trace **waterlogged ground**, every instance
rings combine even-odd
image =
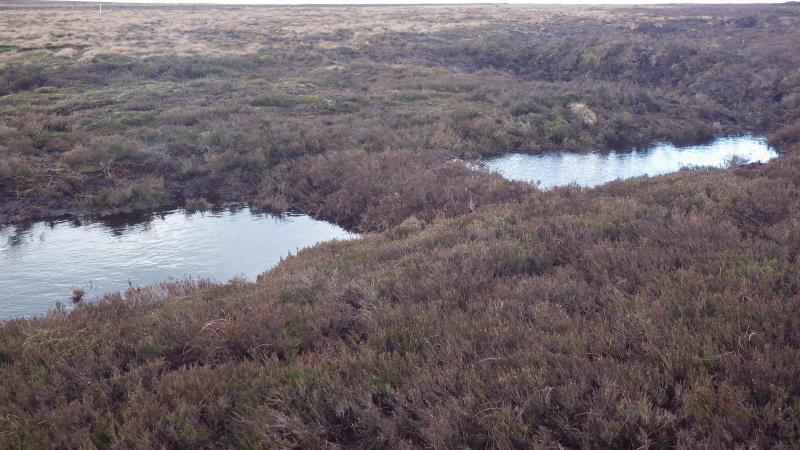
[[[286,204],[370,235],[368,237],[323,243],[286,259],[251,284],[180,281],[81,304],[69,314],[0,323],[0,448],[787,448],[800,440],[800,13],[793,2],[778,5],[571,6],[538,5],[327,7],[96,5],[75,2],[0,3],[0,224],[18,224],[50,217],[151,209],[170,204],[204,205],[210,198],[282,211]],[[458,162],[507,152],[584,152],[654,142],[697,142],[761,129],[783,155],[762,165],[687,171],[609,183],[593,190],[570,186],[543,191]],[[62,279],[64,273],[91,264],[107,267],[109,254],[132,248],[122,262],[158,259],[126,241],[132,234],[152,234],[158,253],[179,239],[161,229],[174,215],[156,216],[149,224],[105,223],[97,231],[106,240],[96,249],[80,234],[92,224],[21,228],[0,242],[17,259],[0,265],[0,277],[22,285],[45,281],[55,298],[69,297],[71,285],[86,286],[89,301],[99,295],[94,274]],[[218,250],[197,256],[195,248],[235,238],[247,250],[274,235],[266,226],[251,235],[227,222],[228,217],[192,219],[213,229],[194,235],[181,225],[166,228],[189,235],[188,246],[158,263],[159,268],[182,261],[174,276],[205,275],[186,268],[191,263],[219,258]],[[620,162],[598,154],[579,159],[580,172],[594,173]],[[32,248],[57,241],[55,231],[68,233],[39,263],[22,266]],[[32,298],[0,285],[0,317],[8,306]],[[213,276],[222,282],[239,271],[267,269],[260,261]],[[121,269],[113,278],[124,289],[131,274]],[[222,243],[242,263],[245,250]],[[259,253],[279,255],[297,246]],[[58,254],[54,269],[42,262]]]
[[[120,215],[98,221],[75,221],[41,222],[0,230],[0,241],[5,242],[0,257],[0,268],[5,275],[0,281],[0,320],[44,313],[58,301],[69,303],[73,287],[83,289],[87,300],[94,300],[105,294],[173,278],[212,278],[222,282],[239,275],[252,280],[260,273],[278,263],[281,258],[304,247],[335,238],[349,238],[353,235],[332,224],[314,220],[304,215],[275,216],[234,208],[214,212],[190,213],[179,211],[141,215]],[[617,179],[673,172],[688,166],[725,166],[735,156],[739,162],[765,162],[777,156],[762,137],[742,136],[719,139],[707,145],[680,147],[663,144],[641,151],[578,154],[558,153],[539,155],[510,154],[485,161],[485,165],[508,179],[535,182],[543,189],[575,183],[584,186],[594,186]]]
[[[75,221],[39,222],[24,226],[2,228],[0,234],[0,320],[45,313],[57,301],[68,303],[74,286],[85,290],[85,299],[93,301],[104,294],[174,278],[212,278],[223,282],[235,276],[243,276],[250,280],[279,262],[281,258],[302,248],[333,239],[347,239],[354,236],[337,226],[302,215],[289,214],[281,216],[257,213],[245,208],[240,209],[192,213],[173,211],[134,217],[119,216],[101,221]]]
[[[463,180],[440,176],[451,160],[493,155],[498,149],[579,152],[593,148],[619,148],[654,141],[691,142],[764,129],[773,144],[788,146],[799,136],[800,54],[786,45],[800,41],[800,18],[794,5],[620,6],[499,5],[342,7],[285,7],[109,4],[99,16],[97,5],[73,2],[1,3],[0,12],[0,223],[8,224],[78,214],[142,210],[209,197],[279,209],[288,202],[309,211],[342,209],[328,218],[382,232],[410,215],[432,217],[459,209],[451,195],[464,191]],[[376,200],[386,207],[375,215],[360,215],[362,196],[343,192],[330,196],[336,185],[307,184],[332,157],[359,180],[373,176],[400,178],[417,189],[416,197],[398,209],[398,189],[381,191],[392,198]],[[477,193],[478,187],[464,197],[473,203],[498,197]],[[377,189],[363,193],[375,200]],[[402,163],[383,166],[390,158]]]
[[[679,147],[665,143],[644,150],[621,152],[595,152],[586,154],[566,153],[553,153],[538,155],[529,155],[514,153],[484,161],[486,167],[499,173],[507,179],[537,183],[541,190],[572,183],[587,187],[595,186],[618,179],[624,179],[646,175],[650,176],[674,172],[684,167],[725,167],[735,157],[739,163],[765,162],[778,156],[777,152],[766,144],[766,138],[753,136],[739,136],[719,139],[709,144],[686,147]]]

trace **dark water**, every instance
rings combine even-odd
[[[560,153],[537,155],[509,154],[483,161],[486,167],[499,173],[507,179],[538,183],[541,190],[574,183],[582,186],[591,187],[618,179],[623,179],[645,175],[655,175],[673,172],[687,166],[702,166],[725,167],[733,155],[746,162],[765,162],[779,155],[766,144],[765,137],[741,136],[719,139],[709,144],[687,147],[676,147],[670,144],[662,144],[643,150],[624,152],[597,152],[584,154]]]
[[[190,214],[180,210],[142,215],[121,215],[100,220],[43,222],[17,227],[0,228],[0,321],[18,317],[42,314],[54,306],[57,300],[69,305],[73,286],[85,289],[85,300],[95,300],[104,294],[175,278],[211,278],[224,282],[236,276],[243,276],[250,280],[278,263],[281,258],[302,248],[333,239],[347,239],[355,237],[337,226],[302,215],[290,214],[279,216],[255,213],[246,207]]]

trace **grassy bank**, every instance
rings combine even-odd
[[[509,6],[350,8],[140,7],[111,5],[100,18],[87,17],[82,5],[2,5],[0,129],[3,221],[79,210],[110,211],[202,197],[249,199],[278,208],[290,201],[315,214],[371,233],[355,241],[325,243],[292,256],[253,283],[186,281],[135,289],[40,318],[8,321],[0,326],[0,448],[78,447],[266,448],[551,448],[640,447],[794,448],[800,440],[800,268],[798,119],[797,6],[586,8]],[[595,189],[565,187],[546,192],[453,162],[454,158],[512,149],[534,152],[666,140],[694,140],[753,129],[766,131],[786,155],[763,165],[694,171],[611,183]]]

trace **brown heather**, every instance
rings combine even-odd
[[[800,130],[797,5],[628,7],[485,6],[349,8],[170,7],[107,5],[101,19],[90,16],[96,5],[46,3],[0,4],[0,169],[2,221],[80,211],[115,211],[187,199],[189,208],[207,208],[209,198],[249,199],[262,208],[279,210],[291,203],[317,215],[369,233],[357,240],[322,244],[286,259],[253,283],[188,280],[134,289],[43,316],[0,324],[0,448],[797,448],[800,438]],[[770,163],[719,170],[685,170],[666,176],[633,179],[586,190],[571,185],[543,192],[453,160],[509,150],[575,150],[666,140],[687,141],[756,128],[787,153]]]
[[[94,4],[44,2],[0,5],[0,217],[4,223],[83,212],[111,212],[178,203],[199,197],[260,203],[276,209],[288,201],[308,210],[319,208],[318,191],[289,183],[283,175],[330,163],[313,158],[352,153],[366,165],[381,165],[376,156],[443,171],[449,160],[507,152],[585,151],[592,148],[624,148],[660,140],[685,143],[745,132],[774,133],[774,142],[788,151],[797,140],[800,105],[800,29],[796,5],[763,6],[575,7],[552,6],[252,7],[107,5],[100,16]],[[383,229],[407,213],[388,211],[362,225]],[[143,195],[119,195],[117,191],[144,184]],[[356,210],[368,207],[359,202],[346,207]],[[329,217],[352,214],[322,211]],[[435,206],[422,214],[435,216]]]
[[[81,304],[68,315],[57,309],[44,318],[9,321],[0,330],[0,402],[5,408],[0,437],[3,446],[286,447],[552,447],[790,447],[800,439],[800,322],[800,271],[796,262],[800,241],[800,158],[791,154],[759,168],[680,172],[669,176],[612,183],[599,189],[559,188],[545,194],[496,179],[515,198],[494,201],[452,218],[441,216],[427,222],[411,216],[385,232],[346,242],[333,242],[302,251],[252,283],[172,283],[110,296],[96,304]]]

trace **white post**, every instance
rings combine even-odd
[[[99,14],[102,15],[102,3],[99,3]]]

